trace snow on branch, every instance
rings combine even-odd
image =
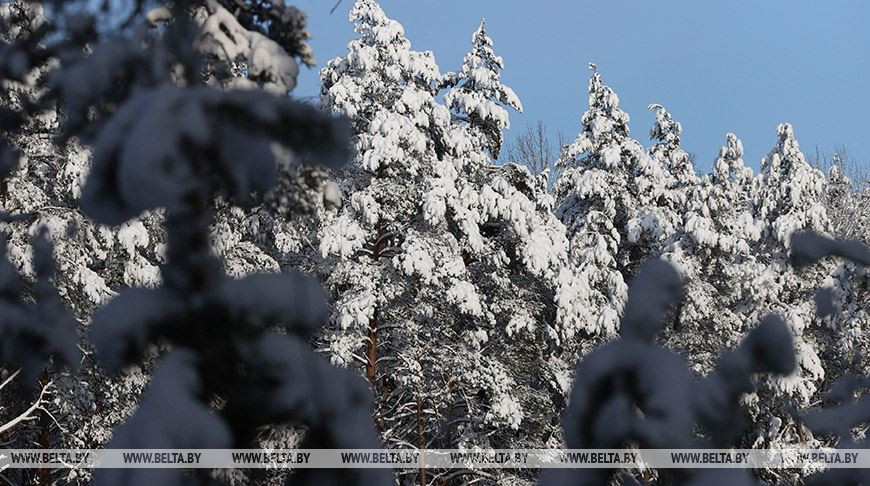
[[[655,336],[673,317],[673,311],[682,292],[680,277],[672,265],[652,259],[641,268],[631,287],[621,328],[621,338],[597,349],[583,359],[577,368],[574,386],[563,423],[567,448],[575,449],[635,447],[655,449],[668,448],[692,448],[699,444],[694,427],[699,425],[712,445],[725,446],[740,418],[740,395],[754,390],[753,377],[757,373],[789,374],[795,366],[791,334],[783,321],[771,315],[749,333],[738,348],[723,352],[716,371],[699,382],[693,381],[683,359],[653,343]],[[545,486],[576,484],[604,484],[618,471],[603,469],[575,469],[571,470],[549,470],[542,474],[541,484]],[[697,479],[703,477],[704,484],[752,484],[747,471],[734,472],[697,470],[680,472]],[[660,480],[671,472],[659,470]]]

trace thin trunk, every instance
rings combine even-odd
[[[368,347],[366,351],[366,359],[365,371],[376,405],[375,409],[377,425],[382,432],[386,429],[384,419],[381,414],[382,406],[382,399],[379,400],[377,382],[378,338],[378,322],[380,313],[378,308],[375,307],[369,326],[368,333]],[[382,226],[379,222],[376,226],[376,232],[375,243],[372,252],[372,258],[376,263],[379,259],[382,251],[382,239],[383,231]]]
[[[383,396],[385,396],[385,390],[381,397],[378,396],[377,383],[377,362],[378,356],[377,351],[378,341],[377,322],[379,313],[376,307],[369,327],[368,338],[369,342],[367,351],[366,374],[372,393],[373,397],[376,402],[375,410],[377,427],[383,432],[386,428],[384,419],[381,412],[382,408]]]
[[[40,449],[48,450],[52,448],[52,444],[51,429],[52,421],[49,415],[44,411],[40,410],[39,413],[37,443]],[[36,469],[35,476],[35,481],[38,486],[49,486],[52,484],[51,469],[45,468]],[[40,389],[44,389],[48,385],[49,381],[48,372],[44,370],[39,378],[39,383]]]
[[[446,424],[445,439],[444,447],[449,449],[452,448],[452,429],[450,424],[454,406],[454,401],[452,400],[452,396],[454,389],[454,383],[453,378],[448,370],[447,383],[448,403],[444,418],[444,423]],[[440,486],[447,486],[447,479],[440,479]]]
[[[422,396],[418,390],[417,399],[417,405],[416,414],[418,438],[418,449],[422,450],[426,448],[426,445],[424,431],[423,408],[422,403]],[[420,486],[427,486],[426,471],[425,466],[420,469],[419,476]]]
[[[374,397],[377,398],[376,370],[378,337],[376,322],[378,315],[378,309],[376,308],[369,326],[368,335],[368,348],[366,353],[367,357],[366,368],[366,376],[368,380]]]

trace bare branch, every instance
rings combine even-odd
[[[13,419],[6,423],[0,426],[0,433],[2,433],[25,421],[34,419],[33,414],[38,410],[39,410],[44,402],[44,397],[48,392],[49,387],[54,383],[50,381],[43,386],[37,399],[29,408]]]
[[[21,370],[20,368],[14,372],[7,377],[3,382],[4,383],[0,383],[0,390],[1,390],[19,374],[20,374]]]

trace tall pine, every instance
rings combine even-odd
[[[531,447],[558,443],[559,432],[554,420],[568,387],[570,365],[562,359],[561,324],[574,309],[563,306],[552,290],[568,259],[563,226],[550,213],[552,202],[543,183],[520,166],[494,166],[491,159],[507,125],[507,108],[520,106],[517,97],[498,80],[502,65],[482,28],[473,37],[473,48],[460,72],[441,77],[430,53],[413,52],[400,24],[387,18],[381,8],[371,0],[357,0],[349,14],[360,37],[349,44],[347,56],[332,60],[323,71],[322,105],[351,118],[356,132],[354,165],[340,175],[340,187],[348,196],[322,227],[320,248],[331,271],[327,283],[336,305],[332,325],[324,334],[324,344],[335,363],[357,367],[367,377],[376,405],[376,420],[388,447]],[[415,481],[433,481],[433,472],[417,470]],[[445,88],[446,107],[435,99],[440,88]],[[520,430],[536,430],[534,435],[521,434]]]
[[[589,286],[595,314],[585,327],[589,329],[599,329],[608,334],[615,332],[626,296],[626,282],[631,279],[642,261],[660,252],[666,237],[672,232],[675,216],[668,211],[666,174],[659,161],[649,156],[640,143],[629,135],[629,115],[619,107],[619,98],[612,88],[603,83],[595,65],[590,65],[592,77],[589,83],[589,108],[582,116],[583,129],[574,142],[565,147],[557,164],[561,171],[555,186],[557,201],[556,214],[566,226],[572,259],[583,279],[575,288],[584,290]]]

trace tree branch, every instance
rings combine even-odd
[[[40,392],[40,394],[36,401],[26,410],[21,414],[8,422],[0,426],[0,434],[12,428],[22,422],[25,421],[34,419],[33,414],[41,407],[45,395],[53,382],[49,380],[43,387]]]

